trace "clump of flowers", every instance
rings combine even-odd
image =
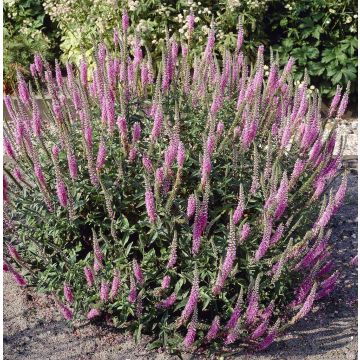
[[[315,302],[328,295],[336,286],[340,269],[334,269],[330,244],[331,232],[325,228],[344,200],[347,180],[345,172],[339,189],[330,187],[341,168],[341,152],[335,151],[336,122],[346,109],[349,90],[337,94],[329,117],[320,117],[321,99],[316,91],[309,97],[307,91],[309,80],[305,73],[303,87],[294,86],[292,76],[293,58],[283,70],[271,55],[269,77],[264,78],[264,46],[259,47],[256,61],[251,67],[242,49],[243,33],[240,25],[236,48],[225,50],[220,58],[214,51],[216,32],[212,25],[207,44],[201,56],[192,58],[188,50],[192,43],[180,44],[167,36],[161,64],[152,64],[151,55],[139,44],[130,47],[127,40],[129,20],[124,12],[121,29],[116,29],[113,48],[99,43],[94,54],[96,66],[91,72],[84,57],[79,68],[67,63],[66,79],[57,66],[54,70],[38,56],[32,68],[37,90],[44,99],[41,108],[32,88],[19,76],[17,99],[5,97],[8,114],[4,127],[4,147],[7,155],[3,178],[6,269],[21,286],[33,285],[43,292],[49,293],[66,319],[109,320],[119,326],[125,323],[133,329],[138,338],[141,332],[154,335],[154,346],[190,348],[201,343],[230,345],[240,343],[257,351],[266,348],[289,326],[307,315]],[[333,128],[325,133],[325,125],[335,117]]]

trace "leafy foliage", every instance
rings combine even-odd
[[[186,347],[213,340],[214,346],[239,342],[260,350],[267,346],[290,325],[306,315],[315,301],[330,293],[335,286],[338,273],[329,274],[332,267],[327,224],[340,205],[346,190],[346,176],[339,189],[328,197],[323,194],[340,169],[340,156],[335,149],[336,122],[345,112],[350,89],[341,96],[338,90],[327,119],[320,118],[320,100],[318,92],[308,93],[309,78],[306,74],[300,87],[294,86],[291,74],[293,58],[281,73],[277,60],[271,55],[270,76],[265,76],[263,46],[259,47],[256,62],[251,66],[242,51],[243,28],[239,29],[235,52],[224,51],[220,66],[215,54],[215,31],[211,28],[205,51],[197,58],[183,45],[180,53],[177,42],[168,36],[161,64],[152,64],[150,53],[141,48],[139,38],[132,44],[128,42],[128,18],[123,14],[121,34],[116,35],[114,50],[100,42],[94,54],[96,68],[90,73],[84,58],[77,70],[68,63],[66,81],[57,66],[54,75],[38,56],[34,61],[36,72],[34,81],[42,98],[48,97],[40,113],[38,102],[23,79],[19,78],[17,99],[4,98],[10,118],[5,121],[5,149],[8,157],[4,177],[6,268],[20,285],[33,284],[39,291],[50,294],[66,319],[108,319],[118,326],[127,326],[138,340],[143,332],[154,335],[153,347],[180,349],[183,341]],[[336,120],[331,133],[326,133],[325,126],[336,114]],[[189,47],[195,39],[189,30]]]
[[[314,83],[325,96],[329,98],[335,94],[335,86],[339,84],[345,87],[348,81],[353,82],[352,88],[353,102],[357,96],[356,82],[357,76],[357,7],[356,2],[350,0],[340,1],[328,1],[324,0],[316,1],[303,0],[290,3],[279,1],[273,3],[269,10],[273,15],[269,20],[274,48],[279,51],[281,64],[285,64],[289,55],[296,57],[299,65],[295,76],[300,80],[305,67],[311,76]]]
[[[56,38],[56,34],[52,26],[48,21],[40,0],[22,0],[18,1],[4,1],[4,70],[4,81],[7,93],[11,93],[16,85],[16,71],[18,67],[22,72],[29,75],[26,69],[35,53],[40,53],[48,60],[53,60],[56,55],[56,46],[54,42]]]

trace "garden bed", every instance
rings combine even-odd
[[[32,359],[41,360],[55,360],[120,359],[142,360],[149,359],[176,359],[163,353],[151,352],[145,349],[147,339],[143,338],[141,345],[135,345],[130,336],[109,327],[97,326],[86,323],[78,324],[71,330],[53,306],[44,298],[27,289],[23,290],[15,285],[9,275],[4,274],[4,360]],[[337,289],[332,295],[316,305],[312,313],[291,329],[288,334],[277,341],[266,351],[255,357],[259,360],[292,359],[309,359],[313,360],[328,359],[344,360],[357,359],[357,269],[347,261],[357,253],[357,220],[358,216],[357,191],[357,171],[352,171],[349,178],[349,184],[345,203],[336,216],[333,217],[331,224],[333,231],[331,242],[335,248],[334,252],[338,268],[343,270]],[[254,355],[241,352],[230,357],[238,359],[253,359]],[[190,356],[184,355],[184,359],[190,359]]]

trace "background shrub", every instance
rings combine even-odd
[[[215,31],[211,28],[204,52],[198,57],[168,36],[162,63],[156,65],[140,45],[140,40],[127,44],[128,17],[124,14],[121,33],[114,36],[115,50],[99,43],[94,54],[96,65],[90,80],[86,60],[82,59],[79,70],[67,63],[67,78],[63,79],[59,66],[53,72],[38,55],[31,68],[38,92],[51,98],[42,113],[24,78],[19,77],[18,99],[4,98],[10,118],[5,123],[5,150],[9,158],[5,165],[4,187],[6,260],[4,270],[10,272],[19,285],[33,284],[40,291],[51,294],[57,306],[66,319],[106,320],[132,330],[137,340],[143,332],[154,335],[152,346],[174,349],[207,343],[216,346],[238,342],[259,350],[264,349],[290,325],[302,318],[311,310],[313,303],[327,295],[335,288],[339,270],[334,269],[329,242],[331,232],[326,227],[332,215],[338,210],[346,191],[346,173],[339,189],[330,188],[341,167],[341,153],[335,149],[336,124],[344,113],[348,102],[349,86],[342,96],[339,88],[326,118],[320,116],[321,102],[317,91],[309,91],[310,81],[306,73],[301,86],[294,86],[291,71],[295,61],[291,58],[282,72],[274,56],[268,66],[264,61],[264,46],[258,48],[256,61],[252,66],[241,50],[244,32],[240,27],[236,49],[224,51],[220,63],[215,56]],[[325,126],[331,120],[331,132],[325,132]]]
[[[51,61],[58,55],[58,41],[55,27],[49,20],[44,11],[41,0],[9,0],[4,2],[3,12],[4,16],[3,40],[4,48],[3,53],[4,90],[10,94],[16,86],[16,70],[20,68],[24,75],[29,75],[28,67],[32,59],[36,53],[41,53],[44,59]]]
[[[345,88],[348,81],[352,81],[350,101],[356,104],[357,92],[356,83],[357,73],[357,3],[353,0],[332,1],[324,0],[303,0],[292,2],[281,0],[242,1],[232,0],[222,0],[217,2],[184,0],[166,2],[158,0],[132,0],[127,2],[131,24],[131,37],[137,30],[141,33],[143,42],[151,51],[155,59],[160,60],[164,44],[165,26],[167,25],[171,35],[186,43],[186,18],[191,9],[196,17],[196,33],[197,41],[191,50],[199,55],[207,37],[212,17],[214,17],[218,31],[217,46],[220,54],[224,47],[235,46],[239,14],[241,15],[246,37],[244,47],[252,61],[256,56],[257,47],[261,44],[273,47],[279,54],[281,66],[285,64],[290,54],[298,59],[294,72],[295,79],[300,81],[306,68],[312,77],[313,83],[320,91],[327,103],[334,94],[337,83]],[[47,14],[58,27],[61,38],[60,45],[62,53],[61,58],[64,63],[69,60],[78,64],[83,51],[89,58],[95,41],[105,40],[108,46],[112,42],[113,29],[119,25],[120,11],[124,4],[116,1],[83,0],[79,1],[51,0],[44,0],[43,5]],[[26,5],[37,10],[39,1],[26,1]],[[34,50],[44,50],[40,42]],[[22,27],[20,19],[16,18],[16,22]],[[15,53],[9,49],[6,54]],[[38,16],[34,14],[29,17]]]

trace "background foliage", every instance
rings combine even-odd
[[[199,2],[191,0],[168,1],[152,0],[128,0],[127,5],[131,20],[133,34],[138,31],[147,46],[160,58],[167,24],[171,35],[175,32],[176,38],[186,41],[186,18],[191,8],[196,16],[197,28],[196,32],[197,46],[192,50],[198,54],[204,44],[212,17],[214,17],[218,31],[218,45],[220,52],[224,46],[234,45],[236,40],[236,28],[239,14],[242,15],[246,38],[245,47],[248,54],[254,56],[256,47],[261,43],[274,48],[279,54],[281,65],[285,64],[290,54],[297,59],[296,77],[299,81],[306,67],[313,82],[327,100],[334,96],[335,84],[340,84],[345,88],[347,81],[352,81],[351,99],[355,104],[357,95],[356,83],[357,77],[357,4],[356,0],[301,0],[292,2],[281,0],[223,0],[216,2],[207,0]],[[26,68],[33,52],[41,52],[50,62],[54,57],[54,47],[59,46],[61,50],[61,59],[65,62],[69,60],[78,63],[83,51],[90,56],[94,41],[106,37],[108,45],[112,40],[113,28],[118,27],[122,3],[115,0],[102,1],[98,0],[26,0],[9,0],[5,2],[4,63],[5,80],[11,88],[13,82],[16,64]]]
[[[4,79],[4,83],[5,91],[10,91],[14,88],[16,77],[16,69],[19,67],[24,74],[29,75],[28,66],[31,62],[35,53],[41,53],[47,60],[52,61],[58,54],[58,44],[59,40],[55,25],[50,20],[44,11],[41,0],[5,0],[3,9],[4,19],[4,28],[3,39],[4,49],[3,53]]]

